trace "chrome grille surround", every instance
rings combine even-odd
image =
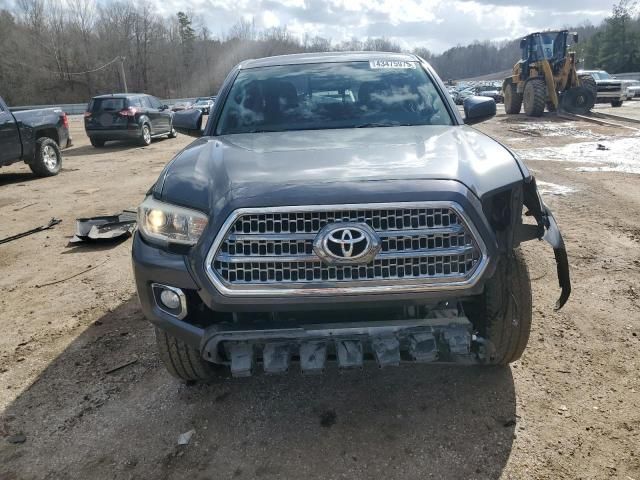
[[[404,293],[468,288],[474,285],[485,270],[489,259],[482,237],[457,203],[445,201],[408,202],[244,208],[233,211],[220,229],[205,259],[205,269],[210,280],[219,292],[226,296],[282,297],[291,295],[326,296],[346,294]],[[313,251],[313,241],[324,226],[335,222],[360,222],[369,225],[380,237],[382,248],[373,261],[366,265],[330,265],[322,262]]]

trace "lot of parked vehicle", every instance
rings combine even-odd
[[[432,478],[638,478],[640,470],[637,448],[640,432],[639,348],[640,225],[633,213],[640,205],[637,183],[640,163],[632,148],[638,137],[633,122],[621,128],[564,120],[547,115],[539,119],[501,115],[477,127],[515,149],[537,176],[544,200],[553,208],[567,242],[574,286],[573,298],[560,313],[552,310],[557,295],[556,266],[542,242],[527,243],[523,251],[531,269],[534,304],[531,343],[521,360],[508,367],[489,369],[422,366],[392,370],[369,369],[340,375],[332,368],[320,377],[301,377],[297,371],[277,377],[259,375],[249,379],[220,379],[212,385],[187,386],[172,379],[161,366],[153,334],[138,305],[130,263],[131,242],[89,248],[67,245],[77,217],[107,214],[138,205],[167,162],[192,140],[183,135],[142,147],[116,141],[99,150],[91,147],[80,116],[69,119],[75,145],[65,152],[64,166],[58,178],[34,178],[27,166],[17,163],[0,171],[0,238],[45,223],[52,215],[64,219],[56,228],[0,246],[0,311],[0,412],[0,478],[135,478],[139,477],[334,478],[347,477]],[[637,116],[637,102],[629,102],[615,112]],[[179,435],[195,430],[187,445],[177,445]]]

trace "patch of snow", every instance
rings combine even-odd
[[[598,138],[599,136],[587,129],[581,128],[577,128],[573,122],[538,122],[536,123],[527,123],[519,124],[510,128],[510,131],[523,134],[529,136],[552,137],[557,137],[564,136],[576,138]]]
[[[593,142],[572,143],[559,147],[548,147],[529,149],[520,149],[516,150],[523,160],[548,160],[587,164],[591,165],[576,167],[572,167],[572,170],[590,172],[618,172],[640,174],[640,137],[627,137],[623,138],[610,139]]]
[[[577,191],[576,189],[568,186],[556,184],[544,181],[536,180],[539,192],[543,195],[557,195],[564,196]]]

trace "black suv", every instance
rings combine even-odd
[[[102,147],[108,140],[136,140],[142,145],[149,145],[153,137],[166,135],[170,138],[176,138],[176,132],[173,128],[173,115],[168,106],[163,104],[155,97],[144,94],[113,94],[93,97],[84,116],[86,134],[94,147]]]

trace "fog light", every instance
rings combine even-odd
[[[187,304],[186,297],[183,291],[176,287],[153,283],[152,285],[151,285],[154,299],[158,308],[164,312],[179,319],[183,319],[187,314]]]
[[[179,295],[175,292],[171,290],[165,289],[160,293],[160,299],[163,305],[172,310],[176,310],[176,309],[180,308],[181,304]]]

